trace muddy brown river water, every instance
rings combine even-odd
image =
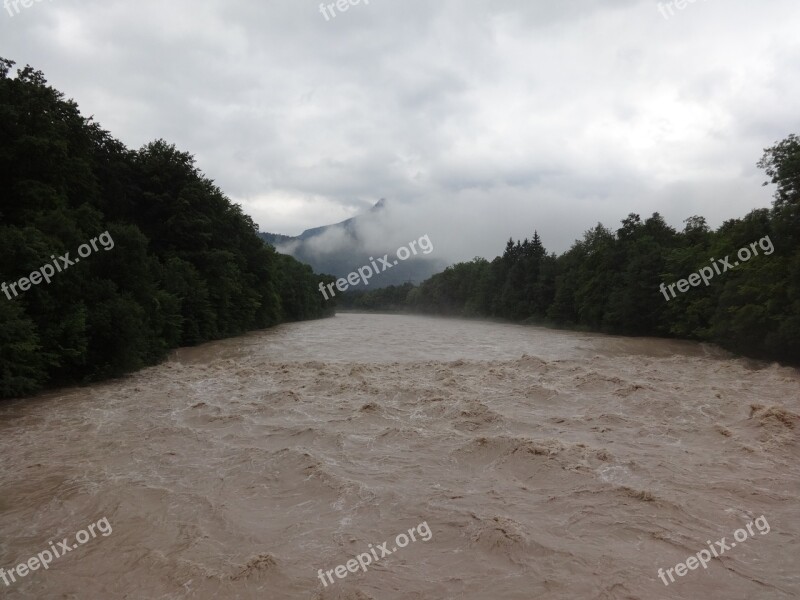
[[[406,316],[343,314],[332,319],[291,325],[176,352],[168,362],[116,381],[0,404],[0,566],[7,571],[66,540],[70,550],[42,567],[43,555],[7,585],[0,579],[1,599],[476,599],[777,599],[800,598],[800,375],[797,370],[732,358],[711,347],[684,342],[614,337],[499,324]],[[680,576],[675,566],[725,537],[728,550]],[[359,555],[375,557],[365,569],[345,566]],[[676,571],[667,587],[658,575],[659,568]],[[746,531],[746,539],[731,546],[736,530]]]

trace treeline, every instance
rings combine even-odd
[[[524,241],[509,240],[502,255],[490,262],[481,258],[454,265],[416,287],[378,290],[348,297],[345,302],[353,308],[376,310],[391,307],[431,314],[498,318],[580,328],[615,334],[677,337],[713,342],[739,354],[800,364],[800,137],[793,135],[766,151],[759,164],[777,187],[773,208],[754,210],[743,218],[726,221],[716,232],[711,230],[702,216],[688,218],[682,231],[671,228],[657,212],[645,220],[631,213],[615,232],[599,224],[561,256],[547,252],[537,233]],[[660,292],[661,283],[669,286],[714,263],[720,268],[706,286],[703,282],[683,293]],[[758,255],[741,262],[736,253],[762,240],[755,248]],[[728,256],[732,269],[719,265]]]
[[[411,283],[406,283],[399,286],[388,286],[368,291],[364,289],[358,289],[346,292],[337,296],[339,300],[338,306],[343,309],[367,311],[401,311],[407,308],[406,300],[409,294],[416,287]]]
[[[316,277],[309,267],[277,252],[258,237],[258,227],[194,166],[194,158],[159,139],[134,152],[125,147],[46,82],[42,73],[27,67],[10,76],[14,62],[0,58],[0,281],[6,286],[0,296],[0,398],[30,394],[47,386],[83,383],[123,374],[161,360],[170,349],[226,337],[292,320],[321,317],[332,313],[333,303],[325,303],[317,290],[318,281],[333,279]],[[107,231],[114,248],[101,247],[63,272],[56,272],[49,283],[17,284],[45,264],[60,265],[58,257],[68,252],[74,262],[79,247]]]

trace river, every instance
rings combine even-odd
[[[34,599],[477,599],[787,599],[800,597],[800,450],[800,375],[797,370],[735,358],[709,346],[677,341],[616,337],[486,322],[393,315],[341,314],[335,318],[289,325],[175,352],[167,362],[119,380],[0,403],[0,564],[6,571],[39,555],[9,586],[0,581],[0,597]],[[702,566],[662,582],[657,570],[672,568],[724,537],[729,548]],[[749,524],[752,535],[730,547],[735,531]],[[65,537],[70,550],[42,565]],[[349,562],[360,554],[364,568]]]

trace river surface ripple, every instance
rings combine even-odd
[[[712,347],[684,342],[606,336],[491,323],[407,316],[343,314],[331,319],[290,325],[175,352],[168,362],[119,380],[0,404],[0,566],[7,570],[105,517],[113,528],[7,587],[0,580],[0,597],[34,599],[476,599],[787,599],[800,597],[800,451],[800,377],[797,370],[733,358]],[[688,558],[763,514],[771,526],[666,587],[656,573]],[[433,535],[392,553],[367,569],[324,586],[317,576],[388,540],[426,521]]]

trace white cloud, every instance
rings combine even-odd
[[[455,259],[499,254],[507,237],[526,237],[538,228],[548,249],[561,251],[599,220],[613,228],[630,212],[661,212],[674,227],[691,214],[704,214],[714,225],[771,201],[755,165],[764,147],[800,129],[800,82],[791,76],[800,64],[800,48],[795,42],[800,6],[793,0],[757,4],[743,0],[696,2],[666,21],[652,0],[441,0],[371,0],[327,22],[319,12],[319,2],[234,0],[226,3],[194,0],[124,2],[120,0],[52,0],[0,19],[1,55],[43,70],[48,79],[131,148],[162,137],[197,156],[199,166],[267,231],[290,234],[350,217],[386,196],[398,210],[392,239],[414,239],[429,232],[440,256]]]

